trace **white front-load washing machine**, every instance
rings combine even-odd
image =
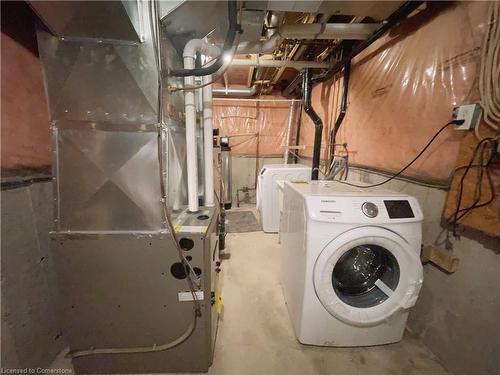
[[[416,302],[423,280],[422,266],[420,260],[422,211],[416,199],[403,193],[386,191],[379,189],[363,189],[332,181],[310,181],[306,182],[285,182],[281,231],[280,277],[285,299],[295,334],[300,343],[327,346],[365,346],[387,344],[401,340],[405,328],[409,310]]]
[[[274,233],[279,231],[280,220],[279,201],[279,197],[277,181],[292,180],[305,180],[310,179],[311,173],[311,167],[299,164],[269,164],[263,166],[258,176],[257,182],[256,205],[259,212],[263,231],[267,233]]]

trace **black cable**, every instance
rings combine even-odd
[[[493,149],[487,162],[484,165],[484,154],[487,146],[494,147],[493,138],[487,138],[482,140],[477,144],[469,163],[466,167],[466,170],[460,180],[459,189],[457,197],[457,206],[454,213],[448,217],[446,221],[448,225],[452,224],[453,228],[453,235],[457,237],[458,222],[472,210],[489,205],[496,198],[494,183],[489,169],[492,164],[495,154],[494,149]],[[460,208],[462,203],[465,177],[473,166],[473,163],[476,158],[477,152],[482,146],[480,163],[481,171],[480,169],[476,190],[476,196],[474,202],[466,208]],[[486,201],[480,204],[482,197],[482,188],[484,172],[485,172],[489,183],[490,193],[490,198]]]
[[[463,124],[464,120],[451,120],[439,129],[422,150],[418,153],[416,157],[403,168],[398,172],[386,180],[379,183],[368,185],[359,185],[351,183],[344,181],[338,181],[341,183],[356,187],[363,188],[368,188],[380,186],[396,178],[400,175],[414,163],[429,147],[442,131],[446,129],[450,125],[454,124],[455,125],[459,125]]]
[[[490,197],[487,202],[475,204],[463,209],[458,210],[463,213],[458,217],[458,218],[457,222],[461,220],[465,215],[474,209],[475,209],[489,205],[495,198],[496,196],[494,189],[494,184],[491,176],[490,171],[487,167],[485,170],[487,175],[490,186]]]
[[[464,182],[467,175],[470,170],[471,166],[476,158],[477,152],[483,147],[480,154],[481,158],[480,159],[480,164],[483,164],[484,156],[484,148],[483,143],[485,143],[487,139],[482,139],[476,146],[473,153],[468,165],[460,180],[459,189],[457,196],[457,204],[455,212],[452,216],[453,216],[453,235],[456,236],[456,232],[458,221],[458,215],[462,202],[464,186]],[[482,179],[484,168],[481,168],[479,174],[479,188],[482,189]],[[476,200],[473,205],[477,203]]]

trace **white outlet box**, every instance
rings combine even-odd
[[[482,110],[481,106],[478,103],[474,104],[462,105],[453,109],[452,117],[456,120],[464,120],[463,124],[455,126],[455,130],[467,130],[475,128],[478,124],[481,118]]]

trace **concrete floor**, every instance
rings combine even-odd
[[[219,375],[228,374],[232,375],[257,374],[276,375],[287,374],[426,374],[447,374],[429,350],[407,332],[402,342],[385,346],[365,348],[327,348],[302,345],[295,339],[279,283],[279,247],[276,235],[259,232],[227,234],[227,246],[231,255],[229,260],[223,261],[221,275],[223,306],[223,313],[220,321],[214,361],[209,374]],[[70,363],[61,356],[54,363],[52,367],[71,367]]]

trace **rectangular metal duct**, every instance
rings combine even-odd
[[[201,39],[209,35],[212,42],[221,42],[224,40],[228,26],[228,14],[227,1],[185,1],[181,3],[168,1],[164,3],[160,1],[160,13],[161,23],[166,33],[179,53],[181,54],[184,47],[187,42],[192,39]]]
[[[161,1],[159,4],[159,10],[163,28],[177,50],[181,54],[184,47],[187,42],[192,39],[200,39],[208,37],[211,43],[223,44],[228,28],[228,14],[227,1]],[[264,22],[265,12],[261,10],[249,10],[243,9],[240,13],[240,21],[243,31],[240,35],[240,42],[260,40]]]
[[[317,13],[335,15],[348,15],[362,17],[371,17],[375,20],[382,20],[386,18],[396,10],[403,2],[401,1],[279,1],[275,0],[265,1],[260,1],[245,1],[245,5],[246,9],[254,9],[280,11]]]
[[[144,40],[143,30],[144,16],[140,2],[131,0],[132,1],[30,1],[31,6],[43,21],[47,27],[54,35],[68,39],[81,38],[108,40],[127,41],[139,43]]]
[[[45,75],[51,116],[51,120],[69,120],[137,124],[149,124],[158,122],[158,75],[153,44],[150,36],[144,43],[136,44],[110,43],[100,43],[96,40],[63,40],[43,31],[38,31],[39,50]]]
[[[144,41],[140,43],[126,43],[116,40],[117,33],[104,40],[93,38],[61,38],[43,30],[38,31],[38,46],[44,74],[53,133],[53,171],[54,179],[56,232],[104,233],[113,232],[161,232],[166,230],[162,215],[158,154],[159,94],[159,74],[151,23],[147,20],[144,31]],[[79,10],[83,16],[99,9],[118,10],[110,19],[115,26],[117,19],[132,25],[126,9],[134,4],[79,2],[75,5],[53,2],[42,5],[43,11],[57,19],[62,31],[62,20],[54,16],[61,13],[70,16]],[[151,10],[147,3],[141,2],[142,9],[140,13],[147,14]],[[171,47],[165,51],[173,52],[173,60],[180,60]],[[103,38],[102,28],[93,34]],[[96,24],[88,16],[89,27]],[[167,148],[165,144],[162,157],[166,158]],[[180,110],[182,102],[172,102],[178,105]],[[77,27],[70,30],[84,30]],[[167,67],[173,61],[167,60]]]

